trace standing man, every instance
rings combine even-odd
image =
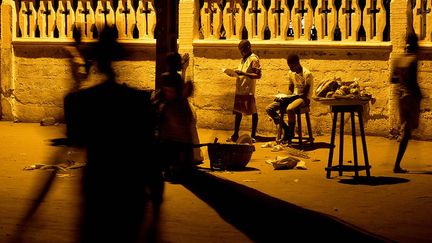
[[[251,136],[253,141],[255,141],[256,133],[258,122],[258,116],[255,99],[256,79],[261,79],[261,69],[258,56],[251,51],[251,43],[247,40],[243,40],[237,45],[242,56],[242,59],[236,71],[237,75],[235,96],[233,114],[235,114],[235,122],[234,133],[227,141],[236,142],[239,136],[240,126],[243,114],[248,115],[252,115],[252,129]]]
[[[402,168],[400,164],[407,147],[409,139],[410,139],[412,130],[418,128],[419,124],[420,106],[422,95],[420,88],[417,81],[418,49],[418,38],[413,29],[411,29],[407,34],[405,52],[403,56],[394,61],[391,83],[397,84],[397,89],[396,93],[399,105],[399,113],[401,125],[401,130],[402,136],[393,170],[394,173],[404,173],[408,172],[407,170]]]
[[[289,145],[294,134],[294,131],[296,119],[295,114],[296,110],[302,107],[310,105],[310,98],[313,85],[313,75],[309,70],[301,65],[299,56],[295,54],[290,54],[287,58],[287,63],[290,70],[288,76],[288,93],[294,95],[287,100],[277,100],[266,107],[266,111],[276,124],[280,124],[282,118],[278,113],[278,111],[285,109],[288,116],[288,126],[283,121],[282,124],[284,131],[283,141],[287,141]]]

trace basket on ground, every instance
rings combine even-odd
[[[210,162],[210,166],[211,170],[217,168],[223,170],[239,170],[245,168],[251,158],[252,154],[255,150],[254,145],[246,144],[217,143],[208,144],[208,153]]]

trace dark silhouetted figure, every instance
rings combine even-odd
[[[254,142],[255,140],[258,121],[258,116],[255,98],[256,80],[261,78],[261,68],[258,56],[252,52],[251,43],[247,40],[243,40],[239,43],[238,48],[242,56],[242,60],[235,71],[237,74],[235,96],[233,112],[235,119],[234,133],[227,141],[236,142],[239,136],[240,126],[243,114],[248,115],[252,115],[252,127],[251,136]]]
[[[146,216],[147,205],[150,200],[153,204],[153,214],[156,224],[160,206],[162,202],[163,184],[161,169],[154,158],[155,145],[154,130],[154,116],[152,112],[150,98],[152,92],[137,90],[116,82],[114,71],[111,63],[124,53],[116,40],[116,28],[106,27],[100,34],[100,39],[94,46],[92,55],[98,71],[105,76],[105,81],[95,86],[70,93],[65,98],[64,104],[68,140],[72,145],[85,148],[87,153],[87,164],[84,170],[82,182],[83,208],[80,242],[141,242],[149,240],[155,240],[154,223],[151,230],[145,234],[143,228]]]
[[[418,58],[417,54],[418,48],[418,38],[413,29],[409,29],[406,38],[406,42],[405,53],[400,58],[396,59],[393,68],[391,82],[397,84],[397,89],[396,93],[399,104],[399,112],[401,127],[401,132],[402,134],[396,159],[393,169],[394,173],[404,173],[409,172],[405,169],[401,168],[400,164],[407,147],[409,139],[410,139],[412,130],[418,128],[419,124],[420,106],[422,96],[420,88],[417,82],[417,72]],[[410,18],[408,18],[408,23],[410,23]]]
[[[99,41],[95,43],[90,52],[85,54],[74,48],[70,52],[77,61],[73,61],[78,68],[89,60],[77,60],[86,55],[90,56],[99,74],[105,78],[103,82],[89,88],[79,89],[79,83],[87,74],[73,68],[77,84],[64,100],[64,111],[65,115],[67,139],[56,139],[52,144],[56,146],[81,148],[86,151],[87,162],[83,172],[81,190],[83,199],[82,220],[79,226],[80,231],[79,242],[85,243],[106,242],[120,242],[128,243],[157,241],[157,234],[158,218],[163,197],[164,184],[162,176],[162,169],[155,158],[156,139],[154,135],[155,127],[155,115],[151,105],[151,91],[138,90],[116,82],[114,70],[110,64],[124,54],[123,50],[116,40],[117,35],[115,27],[107,27],[101,32]],[[52,172],[42,183],[42,188],[36,196],[35,203],[30,206],[20,223],[25,230],[32,217],[47,194],[55,177],[56,171]],[[53,154],[53,162],[67,152],[67,148]],[[13,235],[12,242],[22,242],[22,233]],[[152,206],[149,211],[150,201]]]
[[[181,76],[178,72],[182,70],[182,58],[178,53],[172,52],[167,55],[167,59],[168,71],[161,75],[160,88],[154,94],[152,100],[158,115],[157,130],[157,137],[160,141],[161,157],[165,166],[165,177],[169,180],[178,180],[187,175],[193,168],[193,146],[194,136],[193,129],[195,129],[195,118],[189,103],[188,99],[192,94],[193,87],[191,82],[184,82]]]

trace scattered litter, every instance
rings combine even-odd
[[[275,160],[267,160],[266,163],[271,164],[274,168],[275,170],[290,169],[294,168],[300,160],[294,157],[289,156],[283,157],[277,156]]]
[[[262,145],[261,144],[261,148],[272,148],[277,144],[274,142],[268,142]]]
[[[307,170],[307,169],[306,165],[304,161],[300,160],[295,167],[297,169],[303,170]]]
[[[38,169],[45,170],[53,170],[66,171],[69,169],[76,169],[81,168],[85,166],[85,163],[76,163],[75,161],[71,160],[67,160],[66,162],[57,164],[35,164],[27,166],[24,167],[23,170],[34,170]]]
[[[334,207],[336,208],[333,208],[334,211],[338,211],[338,208]]]
[[[272,152],[276,152],[284,150],[284,149],[281,145],[278,145],[274,146],[271,150]]]
[[[243,182],[256,182],[256,180],[250,179],[247,179],[243,180]]]
[[[352,160],[348,160],[347,163],[353,163]]]
[[[293,156],[300,157],[306,159],[310,159],[310,156],[309,158],[308,154],[301,150],[289,147],[285,148],[287,149],[288,153],[289,154]]]

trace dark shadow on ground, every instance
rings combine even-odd
[[[234,182],[220,178],[216,176],[202,171],[198,171],[182,182],[184,186],[198,197],[209,205],[227,222],[235,227],[255,242],[369,242],[379,242],[388,241],[384,239],[341,221],[331,216],[305,209],[260,192],[256,190]]]
[[[276,140],[276,137],[274,136],[268,136],[256,135],[256,137],[255,138],[257,142],[272,142]]]
[[[232,169],[226,170],[222,170],[215,168],[214,171],[220,171],[218,172],[228,171],[241,172],[246,171],[244,172],[251,171],[260,171],[259,169],[252,167],[243,167],[245,168]],[[211,172],[212,170],[209,168],[203,167],[199,167],[198,166],[199,170],[207,172]]]
[[[376,177],[372,176],[369,177],[365,176],[360,176],[356,178],[355,177],[347,179],[342,179],[338,182],[343,184],[360,185],[367,185],[374,186],[385,185],[403,183],[409,182],[410,180],[404,178],[394,177],[388,177],[380,176]]]
[[[330,143],[320,142],[314,142],[313,144],[305,143],[304,142],[302,146],[301,147],[298,143],[294,143],[293,142],[292,147],[298,149],[305,151],[310,151],[318,149],[327,149],[331,148],[331,147]]]

